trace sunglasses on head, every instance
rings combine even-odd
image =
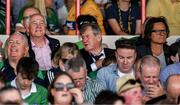
[[[75,87],[76,86],[72,83],[62,84],[64,83],[56,83],[55,82],[54,87],[56,90],[57,91],[63,91],[66,86],[67,91],[68,90],[69,90]]]
[[[61,59],[63,63],[66,63],[68,59],[63,58]]]
[[[119,90],[120,90],[125,86],[128,84],[135,85],[136,83],[140,83],[138,80],[130,79],[124,83]]]

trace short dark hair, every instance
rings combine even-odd
[[[37,61],[34,59],[30,57],[24,57],[20,59],[18,63],[16,68],[17,72],[17,73],[21,73],[21,75],[25,76],[29,80],[35,79],[36,76],[39,69],[39,65]]]
[[[179,59],[179,63],[180,61],[180,40],[179,42],[178,53]]]
[[[132,49],[136,51],[137,48],[136,47],[135,42],[130,39],[118,39],[118,41],[117,39],[115,43],[116,49],[116,51],[119,47],[120,48]]]
[[[171,44],[169,48],[169,56],[176,56],[177,53],[178,55],[178,49],[180,46],[179,47],[180,42],[176,42],[172,44]],[[174,63],[171,59],[170,57],[169,59],[169,63],[172,64]]]
[[[77,25],[79,30],[81,29],[82,25],[89,23],[97,23],[97,21],[95,17],[91,15],[79,15],[76,20]]]
[[[165,25],[167,36],[168,37],[170,32],[169,27],[167,23],[167,21],[165,17],[161,16],[159,17],[150,17],[148,18],[144,27],[144,35],[145,43],[146,45],[150,45],[151,39],[150,38],[153,28],[154,24],[160,22],[161,22]]]
[[[71,70],[71,71],[75,72],[79,72],[81,67],[85,68],[86,70],[86,64],[83,58],[79,56],[80,57],[76,57],[68,60],[65,64],[65,71],[68,72]]]

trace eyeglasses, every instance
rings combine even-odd
[[[61,59],[64,64],[66,63],[68,59],[63,58]]]
[[[157,33],[160,34],[160,33],[167,34],[167,30],[152,30],[151,32]]]
[[[84,80],[84,77],[81,77],[73,79],[75,82]]]
[[[8,45],[12,45],[15,44],[19,46],[22,45],[22,42],[18,41],[9,40],[7,43]]]
[[[55,82],[54,87],[56,90],[57,91],[63,91],[66,86],[67,91],[68,90],[69,90],[75,87],[76,86],[72,83],[62,84],[64,83],[56,83]]]
[[[30,18],[30,16],[26,16],[22,18],[24,20],[25,18],[25,20]]]

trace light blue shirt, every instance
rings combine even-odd
[[[161,84],[165,87],[166,86],[166,82],[169,76],[176,74],[180,74],[180,63],[176,63],[174,64],[168,65],[165,69],[161,70],[160,74],[160,78]]]
[[[117,64],[113,64],[102,68],[97,72],[97,76],[96,78],[97,82],[98,82],[105,87],[105,88],[114,92],[116,91],[116,82],[118,78],[120,78],[125,75],[125,74],[121,76],[118,75],[118,70],[119,70],[117,66]],[[133,71],[133,75],[135,74]]]

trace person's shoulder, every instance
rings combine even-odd
[[[94,89],[100,88],[102,86],[98,81],[94,79],[95,80],[87,80],[86,82],[86,86],[88,86]]]
[[[109,2],[105,4],[104,8],[107,9],[111,7],[113,7],[113,3]]]
[[[178,69],[180,69],[180,62],[178,63],[176,63],[169,65],[162,70],[163,71],[179,71],[180,72]]]
[[[38,93],[39,92],[44,93],[44,94],[48,93],[48,92],[46,88],[38,84],[34,83],[36,87]]]
[[[51,37],[47,35],[45,35],[45,36],[49,42],[56,45],[56,46],[60,46],[60,41],[57,39]]]
[[[59,40],[55,38],[51,37],[47,35],[44,36],[50,41],[58,41],[59,43]]]
[[[116,50],[108,48],[104,48],[104,51],[109,51],[114,52]]]
[[[90,53],[87,51],[83,48],[84,49],[80,49],[80,53],[83,55],[81,56],[85,55],[85,56]]]
[[[112,64],[101,68],[98,72],[101,73],[110,73],[114,71],[115,69],[116,71],[117,64]]]

